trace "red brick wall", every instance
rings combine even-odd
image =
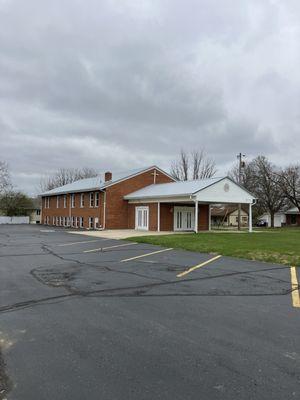
[[[123,199],[124,195],[131,193],[144,187],[153,184],[154,178],[153,173],[155,169],[154,167],[153,169],[111,186],[106,189],[106,218],[105,225],[106,229],[119,229],[128,228],[128,202]],[[103,217],[104,209],[104,193],[100,191],[100,196],[99,207],[89,207],[89,192],[84,193],[85,195],[85,206],[80,208],[80,193],[75,193],[75,207],[71,209],[71,216],[84,217],[84,227],[88,229],[88,218],[90,217],[99,218],[99,223],[102,227],[104,223]],[[50,225],[52,225],[53,217],[70,217],[70,194],[67,194],[67,207],[63,208],[63,195],[60,196],[60,207],[56,208],[56,195],[50,197],[50,208],[45,208],[45,201],[43,197],[42,201],[42,223],[45,223],[45,219],[48,215],[50,218]],[[159,171],[157,171],[156,183],[165,183],[172,182],[171,178]],[[154,229],[154,217],[150,222],[150,226]],[[152,208],[150,214],[154,216],[155,212]]]
[[[208,230],[209,228],[209,205],[201,204],[199,204],[198,207],[198,230]]]
[[[300,215],[296,215],[296,224],[294,224],[292,225],[291,222],[291,215],[286,215],[286,224],[290,226],[295,226],[300,226]]]
[[[50,225],[54,224],[53,223],[53,217],[64,217],[75,216],[84,218],[84,228],[88,228],[88,218],[90,217],[99,218],[99,223],[102,224],[103,219],[103,194],[104,193],[100,192],[99,207],[89,207],[89,196],[90,192],[84,192],[85,200],[85,205],[82,209],[80,206],[80,197],[81,193],[75,193],[75,207],[70,209],[70,201],[71,195],[67,193],[67,201],[66,208],[63,207],[63,195],[60,195],[60,199],[59,208],[57,208],[57,196],[50,196],[50,208],[45,208],[45,198],[42,199],[42,223],[45,223],[46,216],[50,216]]]
[[[135,229],[135,208],[138,206],[149,206],[149,230],[157,230],[157,203],[133,203],[128,205],[128,229]],[[174,222],[174,206],[186,206],[183,204],[160,203],[160,231],[173,231]],[[199,204],[198,211],[198,230],[209,230],[209,206],[205,205]]]
[[[106,229],[125,229],[129,227],[128,223],[129,219],[128,210],[128,201],[124,200],[123,197],[128,194],[150,185],[153,184],[154,179],[153,175],[155,168],[153,169],[121,182],[106,189]],[[156,183],[166,183],[171,182],[174,180],[157,170],[158,174],[156,178]],[[130,222],[130,227],[132,227],[132,222]]]

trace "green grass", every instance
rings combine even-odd
[[[134,237],[128,239],[136,242],[145,243],[199,252],[211,253],[215,253],[223,255],[282,264],[300,266],[300,229],[296,228],[284,228],[280,229],[264,229],[257,232],[249,233],[226,233],[212,232],[193,234],[187,234]]]

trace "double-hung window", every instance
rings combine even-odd
[[[84,203],[85,197],[84,193],[81,193],[80,198],[80,207],[83,208],[84,207]]]
[[[94,207],[94,192],[91,192],[90,195],[90,207]]]
[[[63,197],[63,207],[66,208],[67,206],[67,197],[66,193]]]
[[[57,195],[56,200],[56,208],[59,208],[60,204],[60,196]]]
[[[75,194],[71,194],[71,208],[75,208]]]
[[[95,207],[99,207],[99,192],[95,192]]]
[[[93,229],[94,227],[94,218],[93,217],[89,217],[89,229]]]

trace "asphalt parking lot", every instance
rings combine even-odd
[[[300,272],[284,266],[163,248],[146,244],[73,235],[61,229],[53,229],[41,226],[0,226],[0,399],[26,400],[39,399],[71,400],[166,399],[248,399],[300,399],[300,322],[299,291],[293,279],[300,279]]]

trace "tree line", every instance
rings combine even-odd
[[[259,155],[243,165],[241,172],[241,179],[239,179],[239,169],[237,165],[233,166],[228,174],[235,182],[239,183],[257,198],[257,202],[254,208],[253,213],[254,218],[259,216],[266,212],[270,214],[271,220],[271,226],[274,226],[274,217],[276,213],[286,208],[295,207],[300,211],[300,164],[296,163],[283,168],[274,164],[263,155]],[[203,149],[199,149],[191,152],[181,151],[178,157],[171,164],[170,173],[175,179],[184,181],[194,179],[207,179],[215,176],[217,172],[216,164],[213,158],[209,157]],[[6,162],[0,161],[0,213],[10,216],[15,215],[24,215],[33,208],[32,200],[22,192],[14,190],[11,180],[11,177]],[[41,178],[39,191],[42,192],[73,182],[79,179],[94,177],[98,175],[96,170],[89,168],[60,168],[54,173]]]
[[[257,198],[257,202],[254,208],[254,218],[259,216],[266,212],[270,214],[271,222],[271,226],[274,227],[274,218],[276,213],[286,208],[295,207],[300,211],[300,163],[295,163],[283,168],[274,164],[263,155],[259,155],[243,165],[241,172],[241,177],[239,177],[239,166],[235,165],[228,173],[229,177],[240,184]],[[179,157],[171,163],[171,175],[178,180],[201,179],[214,177],[217,171],[215,161],[211,158],[207,156],[203,149],[196,151],[188,152],[181,150]]]

